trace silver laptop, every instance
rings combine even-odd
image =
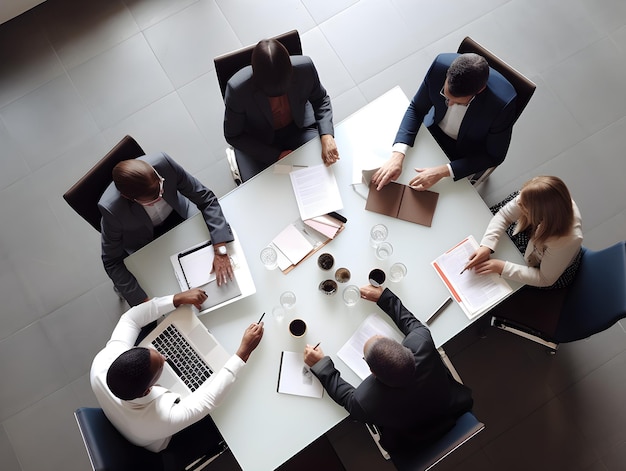
[[[192,306],[183,305],[171,313],[141,342],[140,346],[154,349],[165,355],[167,359],[161,376],[156,383],[185,397],[208,381],[210,382],[215,374],[220,370],[231,356],[219,343],[200,321],[197,317]]]

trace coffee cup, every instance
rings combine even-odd
[[[289,327],[289,331],[292,336],[298,338],[303,336],[306,332],[307,327],[305,322],[301,319],[295,319],[290,322]]]

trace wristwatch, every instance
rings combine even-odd
[[[227,249],[225,245],[221,245],[223,246],[216,246],[215,249],[216,254],[221,255],[227,255]]]

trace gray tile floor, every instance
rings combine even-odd
[[[491,204],[535,174],[557,174],[567,182],[584,216],[585,245],[595,250],[626,238],[625,144],[626,140],[626,3],[622,0],[423,0],[90,0],[50,0],[0,27],[0,342],[0,460],[3,471],[86,470],[89,465],[71,413],[78,405],[96,405],[86,377],[92,356],[100,349],[123,310],[101,266],[98,235],[64,203],[60,195],[126,133],[133,135],[147,151],[166,150],[221,196],[233,188],[223,150],[222,121],[223,106],[212,64],[213,56],[294,28],[300,31],[305,52],[313,58],[332,97],[336,123],[397,84],[411,97],[436,52],[454,51],[463,37],[469,34],[533,79],[539,88],[515,128],[508,158],[480,191]],[[446,347],[462,377],[475,392],[475,413],[488,425],[485,431],[441,466],[445,470],[626,470],[626,333],[620,324],[590,339],[565,346],[553,358],[531,343],[491,329],[483,340],[471,329]],[[374,453],[363,428],[347,422],[328,434],[348,470],[391,469]],[[233,462],[226,456],[213,469],[233,469]]]

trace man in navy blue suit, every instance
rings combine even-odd
[[[417,174],[409,184],[419,190],[426,190],[446,176],[457,180],[502,163],[508,150],[515,114],[515,89],[502,75],[488,66],[486,59],[479,55],[471,53],[464,54],[446,53],[437,56],[426,75],[422,84],[410,104],[404,116],[394,142],[391,158],[373,175],[372,180],[378,190],[401,175],[405,153],[414,143],[418,130],[423,122],[449,158],[449,164],[428,168],[416,168]]]

